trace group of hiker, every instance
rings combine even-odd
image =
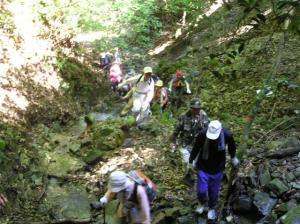
[[[197,175],[197,196],[199,205],[194,212],[200,214],[207,212],[207,220],[216,220],[218,200],[222,182],[226,159],[226,148],[230,156],[232,165],[236,166],[240,163],[236,155],[236,144],[232,133],[223,127],[221,122],[217,120],[210,121],[209,117],[202,108],[202,104],[200,98],[195,98],[190,101],[189,110],[178,118],[171,139],[171,151],[179,150],[185,169],[185,180],[192,180],[189,184],[194,185],[192,175]],[[178,69],[169,84],[169,88],[165,87],[163,81],[158,78],[154,79],[152,68],[147,66],[143,70],[143,74],[134,76],[119,83],[116,88],[118,89],[128,84],[132,85],[132,88],[123,99],[128,99],[128,103],[122,111],[121,116],[125,115],[131,110],[133,114],[137,116],[137,121],[142,117],[148,117],[151,113],[151,103],[158,102],[162,111],[166,108],[169,103],[169,95],[172,95],[173,102],[172,107],[178,108],[184,92],[191,94],[191,90],[189,84],[185,79],[183,72]],[[118,198],[120,202],[118,210],[118,216],[122,218],[123,223],[144,224],[151,224],[149,192],[149,188],[154,187],[152,181],[150,185],[145,183],[150,181],[143,173],[139,176],[146,182],[138,185],[132,176],[122,171],[115,171],[110,174],[109,180],[108,191],[94,207],[103,207],[114,198]]]
[[[185,81],[186,84],[178,85],[176,83],[181,82],[182,76],[179,80],[172,79],[169,89],[166,87],[164,87],[164,83],[158,76],[154,75],[151,67],[145,67],[143,70],[143,74],[136,75],[130,78],[124,80],[118,84],[117,89],[121,89],[125,86],[130,85],[131,87],[130,91],[128,91],[126,95],[121,98],[124,99],[128,99],[128,102],[121,112],[121,116],[125,116],[131,111],[137,122],[138,123],[151,114],[151,106],[154,104],[158,104],[160,108],[160,112],[163,113],[169,104],[172,108],[173,102],[178,102],[178,98],[183,99],[183,92],[185,87],[189,95],[191,92],[189,86],[189,84]],[[177,73],[184,74],[180,71],[177,71]],[[176,104],[176,108],[180,106],[179,104]],[[181,88],[181,91],[177,90]]]
[[[107,51],[101,54],[100,65],[110,79],[112,90],[119,93],[122,98],[128,100],[127,104],[121,112],[121,116],[126,116],[130,111],[135,116],[137,123],[151,114],[151,110],[150,108],[152,104],[159,104],[161,113],[166,109],[169,104],[171,108],[178,108],[183,104],[184,94],[191,94],[190,84],[186,79],[183,71],[177,70],[170,81],[168,87],[164,87],[164,82],[158,76],[154,74],[152,68],[148,66],[144,68],[142,74],[136,75],[126,68],[122,63],[120,50],[116,48],[114,56]]]

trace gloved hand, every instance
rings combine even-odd
[[[107,198],[105,196],[103,197],[98,201],[100,202],[93,202],[89,205],[93,208],[96,209],[100,209],[104,207],[105,207],[105,206],[108,202]]]
[[[189,88],[186,92],[187,94],[191,94],[191,90]]]
[[[232,159],[231,157],[231,162],[234,167],[238,166],[240,162],[238,158],[237,157],[233,157]]]
[[[171,87],[170,89],[169,87],[168,90],[171,94],[172,90]]]
[[[101,198],[99,202],[100,202],[101,206],[101,207],[105,207],[108,202],[108,200],[106,196],[105,196]]]
[[[171,152],[175,152],[176,148],[176,144],[172,143],[171,146]]]

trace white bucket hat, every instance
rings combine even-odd
[[[128,178],[126,173],[122,171],[115,171],[111,173],[110,178],[109,184],[108,187],[111,192],[118,192],[123,190],[127,188],[130,183],[129,179]]]
[[[222,125],[219,120],[214,120],[210,122],[208,126],[208,129],[206,133],[206,137],[209,139],[214,140],[218,138],[222,129]]]

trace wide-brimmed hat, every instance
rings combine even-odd
[[[190,103],[190,107],[196,109],[200,109],[201,107],[201,103],[200,99],[196,98],[192,99]]]
[[[209,139],[214,140],[218,138],[222,129],[222,125],[220,121],[216,120],[214,120],[210,122],[208,126],[208,129],[206,133],[206,137]]]
[[[152,73],[152,68],[150,67],[145,67],[143,70],[144,74],[147,73]]]
[[[111,173],[108,187],[111,192],[118,192],[123,190],[127,188],[130,182],[130,180],[128,178],[126,173],[122,171],[115,171]]]
[[[158,80],[155,84],[155,86],[160,87],[164,86],[163,85],[163,81],[162,80]]]

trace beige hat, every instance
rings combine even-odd
[[[210,122],[208,126],[208,129],[206,133],[206,137],[209,139],[214,140],[218,138],[222,129],[222,125],[219,120],[214,120]]]
[[[150,67],[145,67],[143,70],[144,74],[147,73],[152,73],[152,68]]]
[[[115,171],[111,173],[108,187],[111,192],[118,192],[123,190],[127,188],[130,183],[130,180],[128,178],[126,173],[122,171]]]
[[[155,84],[155,86],[160,87],[164,86],[163,85],[163,81],[162,80],[158,80]]]

